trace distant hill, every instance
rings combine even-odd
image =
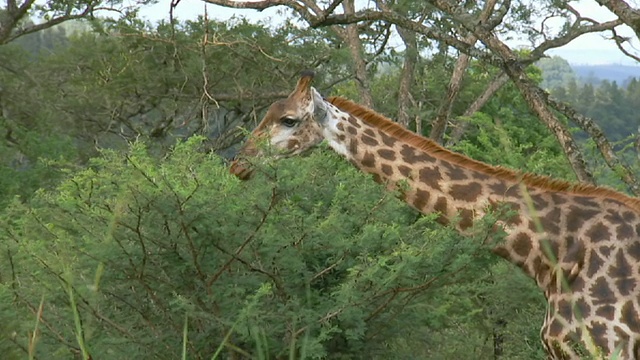
[[[576,65],[570,64],[571,68],[573,69],[580,81],[595,84],[599,84],[602,80],[615,81],[620,85],[624,85],[630,78],[635,77],[640,79],[640,66],[632,66],[615,64],[591,65]]]

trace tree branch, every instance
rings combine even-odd
[[[577,113],[575,109],[566,104],[550,98],[547,92],[545,99],[552,106],[576,124],[589,135],[596,145],[608,166],[613,170],[620,174],[621,179],[628,185],[633,194],[640,197],[640,185],[632,170],[620,161],[609,142],[604,133],[596,123],[591,119],[581,114]]]
[[[607,8],[608,9],[627,25],[633,29],[636,34],[636,36],[640,38],[640,10],[632,8],[627,2],[620,0],[595,0],[598,4]]]
[[[470,56],[462,52],[456,62],[446,93],[441,102],[431,128],[430,138],[441,144],[446,130],[447,123],[451,116],[453,105],[458,96],[465,72],[470,62]],[[482,26],[490,17],[496,4],[497,0],[490,0],[486,2],[482,11],[478,18],[477,22]],[[472,32],[462,40],[470,46],[475,46],[477,38]],[[492,31],[500,22],[492,18],[492,22],[489,26],[489,31]],[[508,8],[501,11],[503,12],[496,17],[501,19],[508,10]],[[509,3],[507,0],[502,6]]]
[[[518,59],[517,55],[491,32],[480,26],[475,26],[470,20],[469,14],[464,13],[457,4],[446,0],[431,0],[430,2],[442,11],[447,13],[458,23],[468,30],[472,32],[496,55],[502,58],[503,63],[501,67],[517,87],[530,108],[539,118],[555,135],[572,166],[573,170],[579,181],[589,183],[594,183],[592,174],[587,170],[585,162],[581,152],[569,131],[557,118],[550,109],[543,91],[529,79]]]
[[[241,9],[254,9],[260,11],[262,11],[268,8],[279,6],[284,6],[293,10],[306,19],[314,18],[315,16],[308,11],[308,7],[295,0],[274,0],[252,1],[224,0],[202,0],[205,2],[226,7]]]
[[[501,72],[498,76],[493,79],[485,89],[483,93],[466,109],[462,116],[469,117],[482,108],[497,91],[509,81],[509,78],[505,72]],[[450,138],[447,143],[447,147],[454,145],[460,140],[466,131],[469,123],[463,122],[458,122],[457,125],[453,130]]]
[[[353,23],[347,25],[342,37],[350,51],[353,62],[353,67],[356,82],[356,87],[358,90],[362,104],[367,107],[373,108],[373,99],[370,91],[369,78],[366,68],[366,63],[363,56],[363,49],[357,28],[357,24]],[[345,15],[349,16],[355,12],[355,0],[344,0],[342,3]]]

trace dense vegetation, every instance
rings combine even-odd
[[[640,125],[640,119],[636,113],[637,103],[640,98],[640,79],[633,77],[629,77],[620,82],[614,80],[579,77],[566,61],[557,57],[542,59],[538,64],[545,74],[542,86],[549,90],[552,95],[560,101],[570,103],[581,113],[594,119],[612,141],[617,142],[619,148],[637,137]]]
[[[322,92],[358,99],[357,82],[352,76],[352,59],[340,39],[327,29],[303,29],[288,23],[276,29],[241,21],[146,24],[133,17],[118,21],[97,21],[34,33],[0,47],[0,210],[0,353],[6,358],[210,359],[215,358],[414,358],[447,359],[478,358],[543,359],[538,333],[545,309],[542,293],[519,270],[491,254],[483,238],[496,219],[489,215],[478,224],[477,238],[464,237],[411,209],[324,147],[304,158],[261,164],[258,178],[244,184],[227,174],[226,161],[245,134],[238,126],[253,127],[269,103],[290,91],[300,70],[313,67],[319,74],[316,85]],[[558,141],[531,111],[514,85],[503,86],[477,113],[461,116],[498,71],[474,60],[469,68],[463,92],[452,111],[465,131],[452,148],[482,161],[566,179],[575,177]],[[416,120],[411,126],[426,135],[438,106],[431,95],[445,92],[455,59],[443,49],[417,60],[418,77],[411,87],[412,97],[423,100],[409,111]],[[402,67],[402,57],[389,50],[369,64],[371,91],[376,109],[393,118],[398,109],[396,90]],[[623,90],[614,84],[592,88],[594,97],[608,100],[585,102],[596,118],[621,120],[607,132],[620,141],[633,133],[622,114],[640,86],[633,80]],[[596,159],[592,165],[600,179],[621,188],[620,181]],[[554,89],[556,97],[580,106],[585,97]],[[526,74],[537,83],[542,79],[539,69],[529,66]]]

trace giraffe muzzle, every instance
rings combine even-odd
[[[248,162],[242,159],[235,159],[231,164],[229,172],[237,177],[241,180],[245,181],[250,179],[254,171],[251,166]]]

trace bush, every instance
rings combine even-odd
[[[3,252],[0,267],[2,354],[28,354],[49,359],[76,357],[156,359],[267,358],[451,358],[455,356],[485,357],[493,353],[493,344],[487,340],[495,331],[495,319],[509,319],[499,329],[505,333],[507,350],[535,358],[540,352],[539,340],[528,350],[530,334],[537,334],[542,319],[540,298],[529,279],[518,278],[524,292],[516,294],[501,279],[513,276],[513,267],[499,260],[481,244],[487,233],[479,229],[477,239],[461,237],[452,230],[435,224],[433,217],[421,216],[328,150],[319,150],[307,157],[262,164],[257,178],[245,183],[230,176],[221,158],[201,152],[201,139],[193,138],[176,146],[165,159],[153,159],[141,143],[134,144],[128,152],[107,151],[90,162],[89,168],[69,175],[55,190],[38,192],[29,203],[13,202],[1,216]],[[528,303],[515,316],[516,297]],[[494,222],[489,215],[477,228],[486,229]],[[532,313],[539,318],[526,322]],[[512,293],[506,298],[497,292]]]

